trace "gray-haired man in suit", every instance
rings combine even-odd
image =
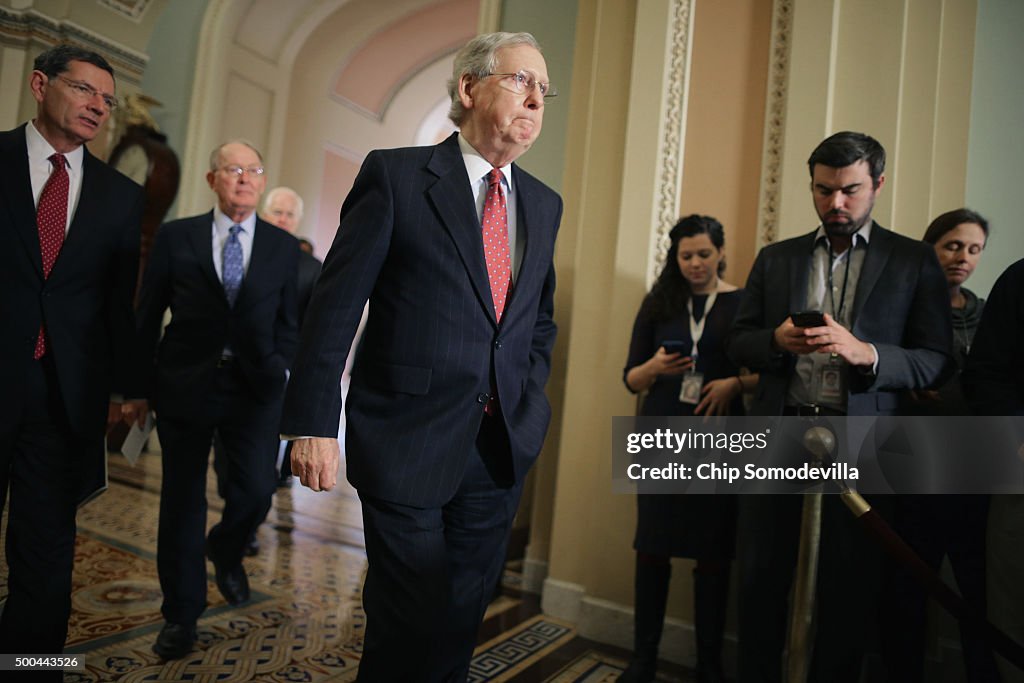
[[[8,597],[0,621],[0,653],[58,653],[63,649],[71,606],[71,583],[74,555],[76,505],[104,483],[104,425],[146,413],[144,402],[111,403],[112,393],[131,396],[134,373],[131,349],[134,336],[132,301],[136,277],[143,198],[139,187],[92,155],[84,146],[100,132],[117,103],[113,68],[99,53],[61,44],[38,55],[28,83],[37,105],[35,119],[13,130],[0,133],[0,270],[5,280],[0,295],[4,329],[0,344],[0,509],[9,501],[6,545]]]
[[[563,204],[557,194],[513,163],[540,134],[546,97],[554,94],[540,49],[530,34],[497,33],[476,37],[457,54],[449,87],[452,119],[461,131],[436,146],[370,152],[342,209],[340,227],[311,300],[287,394],[282,432],[314,437],[297,441],[292,453],[292,470],[314,491],[334,487],[338,469],[339,379],[367,298],[370,312],[354,365],[347,403],[347,473],[362,501],[369,568],[363,593],[368,625],[359,673],[360,681],[465,681],[477,631],[503,563],[506,542],[524,477],[541,449],[551,412],[544,393],[556,329],[552,319],[554,282],[553,250]]]

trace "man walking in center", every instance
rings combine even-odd
[[[502,567],[508,535],[525,475],[540,451],[551,415],[544,391],[556,329],[552,319],[554,285],[553,250],[562,209],[560,197],[513,162],[537,140],[547,98],[555,94],[539,46],[530,34],[495,33],[474,38],[457,54],[449,87],[451,119],[461,130],[437,146],[374,151],[368,155],[342,209],[340,227],[311,301],[287,394],[282,433],[302,437],[292,451],[292,471],[312,490],[328,490],[336,484],[338,466],[339,378],[367,298],[370,311],[354,365],[347,403],[347,474],[361,497],[369,566],[363,594],[367,623],[359,681],[465,681],[478,628]]]
[[[152,649],[166,660],[186,656],[196,639],[196,621],[206,607],[206,555],[212,560],[218,589],[232,606],[249,600],[250,591],[242,560],[245,544],[267,513],[276,481],[275,462],[271,450],[288,368],[296,342],[295,291],[298,242],[287,233],[257,218],[255,211],[265,184],[261,155],[249,142],[235,141],[218,146],[211,154],[207,181],[218,199],[212,212],[164,224],[158,234],[143,282],[139,304],[140,348],[148,370],[148,385],[158,419],[162,472],[157,563],[164,598],[161,610],[166,621]],[[224,466],[222,489],[225,500],[222,518],[206,535],[206,483],[209,454],[215,433],[223,444]],[[172,316],[158,345],[161,323],[168,308]]]

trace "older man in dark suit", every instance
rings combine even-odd
[[[874,203],[885,182],[885,151],[875,139],[861,133],[841,132],[822,141],[808,159],[813,201],[822,224],[812,233],[764,247],[754,263],[728,347],[736,362],[761,372],[752,412],[761,415],[887,415],[896,412],[899,391],[933,387],[951,368],[951,316],[945,280],[931,246],[885,230],[870,218]],[[792,579],[799,529],[801,496],[745,496],[740,505],[738,556],[740,568],[740,682],[780,681],[785,629],[786,601]],[[834,496],[825,500],[819,578],[817,632],[811,680],[831,683],[858,680],[866,637],[872,628],[880,558]],[[790,314],[811,309],[824,313],[820,321],[810,323]]]
[[[347,472],[362,501],[369,568],[363,592],[367,623],[359,681],[465,681],[479,624],[503,563],[507,538],[525,474],[540,451],[551,413],[544,392],[556,330],[552,318],[554,284],[553,249],[562,208],[559,196],[513,163],[540,134],[545,98],[554,94],[540,49],[531,35],[500,33],[476,37],[457,54],[449,86],[451,117],[461,131],[437,146],[376,151],[368,155],[341,212],[341,223],[311,302],[289,388],[282,428],[285,434],[314,437],[297,442],[292,454],[292,468],[303,484],[320,491],[334,487],[339,464],[337,434],[341,401],[337,384],[367,298],[369,315],[354,367],[347,403]]]
[[[91,155],[83,144],[93,139],[116,105],[113,69],[101,55],[63,44],[37,56],[29,83],[38,108],[34,120],[0,135],[0,269],[5,275],[0,300],[5,332],[0,337],[0,504],[9,500],[7,536],[8,594],[0,624],[0,651],[8,653],[59,653],[64,645],[70,608],[76,505],[104,482],[104,426],[126,414],[145,413],[145,405],[112,403],[111,394],[132,394],[130,361],[134,330],[132,299],[137,268],[142,195],[139,187]]]
[[[213,212],[164,224],[158,234],[145,276],[139,303],[140,346],[150,368],[149,388],[156,412],[162,453],[162,478],[158,549],[158,570],[164,597],[162,612],[166,622],[152,649],[167,660],[187,655],[196,639],[196,621],[206,607],[206,569],[203,549],[214,565],[217,586],[230,605],[247,601],[250,593],[242,561],[244,545],[269,508],[276,476],[271,448],[288,368],[296,342],[295,294],[298,245],[293,237],[256,217],[255,211],[265,184],[261,155],[250,143],[236,140],[219,146],[211,155],[207,179],[218,200]],[[224,513],[203,543],[206,518],[206,478],[210,448],[216,432],[225,448]],[[167,308],[172,317],[157,348],[161,322]]]

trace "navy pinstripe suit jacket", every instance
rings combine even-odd
[[[413,506],[441,505],[453,495],[480,427],[487,395],[496,387],[508,436],[514,476],[520,481],[540,451],[550,418],[550,406],[544,394],[556,330],[552,317],[555,281],[553,250],[562,209],[559,195],[514,165],[519,238],[527,241],[518,277],[500,323],[496,322],[483,251],[480,222],[455,134],[437,146],[371,151],[342,207],[340,226],[309,305],[286,397],[281,433],[331,437],[337,434],[341,403],[338,382],[365,303],[369,299],[369,316],[354,364],[347,402],[346,452],[348,480],[364,495]]]

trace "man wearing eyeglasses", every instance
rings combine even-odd
[[[130,360],[134,333],[132,303],[138,260],[142,197],[139,187],[93,156],[83,145],[95,138],[116,104],[111,64],[95,52],[64,45],[42,52],[35,60],[28,85],[37,103],[35,118],[14,130],[0,133],[0,269],[5,281],[0,293],[4,330],[0,342],[0,511],[7,500],[7,598],[0,621],[0,652],[58,654],[63,650],[70,611],[76,506],[104,485],[104,428],[146,412],[143,403],[111,398],[133,394]]]
[[[217,199],[213,212],[166,223],[157,235],[139,296],[139,343],[147,369],[147,389],[155,408],[162,454],[162,476],[157,563],[164,598],[161,610],[166,621],[152,649],[164,659],[179,659],[190,652],[196,639],[196,621],[206,607],[206,556],[214,564],[216,586],[229,604],[238,605],[250,599],[249,585],[242,562],[244,546],[267,513],[276,481],[275,460],[270,444],[275,438],[286,374],[296,343],[296,282],[298,243],[294,237],[257,217],[255,212],[266,183],[260,153],[246,141],[233,141],[218,146],[211,154],[207,180]],[[206,536],[206,482],[209,454],[215,433],[222,443],[225,465],[221,485],[225,508],[220,520]],[[169,308],[172,317],[160,340],[161,321]]]
[[[360,494],[369,567],[362,596],[367,622],[358,681],[465,681],[479,625],[503,566],[507,539],[525,475],[541,449],[551,413],[544,392],[556,330],[552,319],[555,278],[553,250],[562,209],[561,197],[513,163],[536,141],[541,129],[546,98],[555,95],[540,48],[530,34],[494,33],[473,38],[456,56],[448,90],[451,100],[450,118],[461,130],[437,146],[371,151],[342,207],[339,230],[311,300],[287,395],[282,432],[300,437],[292,450],[292,471],[314,492],[334,488],[339,467],[338,420],[342,402],[337,385],[366,300],[370,311],[354,364],[345,408],[347,476]]]

